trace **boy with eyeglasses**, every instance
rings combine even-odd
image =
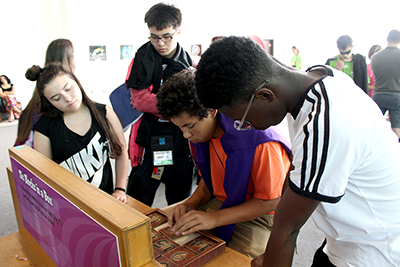
[[[340,54],[333,58],[329,58],[325,64],[332,67],[345,73],[352,78],[357,85],[367,94],[369,93],[368,78],[367,67],[365,57],[360,54],[353,54],[352,51],[353,47],[354,47],[352,38],[347,35],[343,35],[338,38],[337,42],[337,46]]]
[[[218,237],[226,241],[229,247],[247,256],[252,258],[263,252],[272,227],[275,208],[279,202],[284,181],[290,166],[289,154],[291,145],[280,134],[277,128],[273,128],[263,131],[258,131],[239,122],[234,127],[234,121],[225,116],[214,109],[205,109],[200,103],[195,93],[194,82],[195,70],[183,70],[172,77],[164,83],[157,95],[157,107],[160,115],[170,120],[182,130],[184,137],[190,141],[194,148],[194,158],[202,177],[196,190],[188,199],[171,207],[166,208],[169,223],[173,228],[177,235],[185,235],[200,230],[207,230],[214,229],[213,233]],[[241,127],[241,131],[237,131],[236,127]]]
[[[247,38],[231,36],[211,44],[200,60],[196,73],[195,82],[197,96],[205,107],[218,109],[222,113],[235,120],[244,118],[257,129],[266,129],[281,122],[286,116],[292,147],[292,163],[293,169],[288,176],[288,184],[276,209],[273,228],[264,254],[252,261],[252,266],[291,266],[297,238],[301,228],[311,216],[315,224],[325,235],[326,240],[314,255],[313,266],[361,266],[365,267],[388,266],[400,266],[400,153],[397,137],[387,124],[379,108],[370,97],[361,91],[347,75],[328,66],[313,66],[305,72],[296,70],[279,62]],[[234,50],[241,52],[236,54],[234,61],[231,56]]]
[[[144,203],[151,206],[156,192],[161,182],[165,183],[167,204],[171,205],[188,197],[191,193],[194,167],[188,143],[183,137],[178,127],[160,117],[157,111],[155,97],[161,85],[173,75],[183,69],[192,67],[193,63],[188,53],[177,43],[181,32],[180,28],[182,19],[181,11],[173,5],[159,3],[149,9],[144,18],[150,32],[149,41],[139,48],[129,69],[126,82],[131,94],[132,105],[138,110],[143,112],[143,116],[132,126],[129,142],[129,152],[132,168],[127,187],[127,194]]]

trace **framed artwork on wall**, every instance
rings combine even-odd
[[[89,46],[89,60],[92,61],[105,61],[106,59],[106,46],[104,45],[92,45],[94,46]]]
[[[201,56],[202,52],[202,45],[200,44],[192,44],[191,47],[191,55],[194,56]]]
[[[132,59],[133,57],[133,49],[132,45],[120,45],[120,58],[121,60],[126,59]]]

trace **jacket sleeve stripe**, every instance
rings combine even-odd
[[[318,187],[325,168],[327,157],[329,141],[329,103],[323,82],[320,82],[319,85],[321,89],[321,94],[314,87],[312,90],[312,95],[306,97],[306,101],[310,103],[312,107],[310,112],[308,115],[309,121],[303,126],[304,136],[305,136],[303,146],[303,158],[301,174],[301,189],[314,194],[318,194]],[[311,153],[311,158],[308,157],[309,149]],[[306,179],[308,175],[310,177]]]

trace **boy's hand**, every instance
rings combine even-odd
[[[213,229],[218,226],[217,223],[217,219],[215,213],[196,210],[192,210],[183,215],[174,225],[172,229],[175,233],[175,235],[187,235],[194,232],[201,230],[206,230]]]
[[[190,204],[182,203],[184,204],[180,204],[176,205],[174,209],[167,213],[168,223],[169,227],[173,227],[173,226],[183,215],[192,210],[196,209],[197,208]]]
[[[339,60],[336,65],[336,69],[341,70],[344,66],[344,62],[341,60]]]

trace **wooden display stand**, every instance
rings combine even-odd
[[[128,196],[128,204],[124,204],[73,174],[26,145],[9,149],[11,164],[7,169],[19,231],[0,238],[0,262],[5,266],[136,266],[162,266],[156,261],[153,253],[152,230],[149,218],[144,213],[150,214],[153,210],[149,207]],[[226,247],[224,252],[202,266],[250,266],[250,259]]]

